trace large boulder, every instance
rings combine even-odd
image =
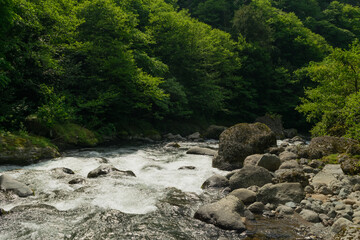
[[[186,153],[187,154],[204,155],[215,156],[217,152],[217,151],[212,149],[206,148],[197,147],[193,147],[189,149]]]
[[[262,153],[268,148],[276,144],[276,138],[274,133],[265,125],[261,123],[248,124],[246,123],[241,123],[227,129],[220,135],[220,139],[218,155],[214,157],[212,166],[223,170],[231,170],[243,167],[244,160],[247,156],[258,153]]]
[[[255,185],[260,187],[268,183],[271,183],[273,177],[271,173],[266,169],[262,167],[254,166],[246,166],[241,169],[236,171],[230,178],[229,180],[230,186],[231,189],[246,188]]]
[[[218,140],[220,136],[220,134],[227,128],[223,126],[212,125],[211,124],[203,134],[204,137],[208,139],[214,139]]]
[[[328,136],[322,136],[324,137],[319,137],[313,138],[308,146],[306,146],[299,150],[299,156],[303,158],[314,159],[318,159],[331,154],[340,153],[344,153],[348,151],[353,151],[352,149],[356,148],[355,146],[359,145],[358,141],[353,139]]]
[[[42,144],[47,141],[40,137],[28,137],[18,136],[10,133],[4,134],[0,133],[0,164],[25,165],[32,164],[44,159],[49,159],[59,157],[60,153],[58,151],[53,145],[49,144]],[[37,143],[42,141],[43,143]]]
[[[282,124],[282,120],[281,117],[276,116],[272,116],[267,114],[265,116],[259,117],[254,121],[262,123],[268,126],[275,134],[277,139],[282,139],[285,137],[284,133],[284,129]]]
[[[26,185],[16,180],[10,176],[5,174],[0,176],[0,189],[3,190],[8,191],[12,191],[17,195],[21,197],[26,197],[34,194],[32,190]]]
[[[299,203],[305,196],[303,189],[300,183],[280,183],[278,184],[267,184],[260,188],[258,193],[257,196],[257,201],[263,202],[264,204],[268,203],[275,204],[284,204],[288,202],[292,202]]]
[[[244,204],[235,196],[230,195],[214,203],[204,205],[200,207],[193,217],[200,220],[214,225],[220,228],[228,230],[236,230],[241,232],[246,230],[245,226],[242,220],[242,218],[244,211]]]

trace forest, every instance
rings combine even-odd
[[[44,126],[50,128],[73,124],[79,125],[103,135],[130,135],[135,133],[150,134],[155,131],[170,131],[177,125],[202,125],[213,124],[228,125],[240,122],[253,122],[256,117],[265,115],[280,116],[286,126],[309,132],[314,136],[330,135],[349,137],[360,140],[360,41],[360,2],[355,0],[115,0],[0,0],[0,130],[4,132],[27,131],[27,119],[36,118]]]

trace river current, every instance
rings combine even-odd
[[[200,205],[213,201],[223,196],[222,191],[202,191],[201,186],[206,179],[214,174],[223,174],[227,173],[211,167],[211,156],[193,155],[186,154],[186,149],[196,145],[201,147],[218,148],[217,142],[193,143],[181,143],[181,148],[166,148],[164,144],[157,144],[134,146],[123,146],[77,150],[64,153],[62,157],[45,161],[25,167],[13,166],[0,166],[0,174],[7,174],[28,185],[34,192],[34,196],[22,198],[10,194],[0,204],[0,208],[10,212],[0,217],[0,240],[17,239],[163,239],[243,239],[247,235],[231,231],[226,231],[194,219],[193,215]],[[105,162],[121,170],[130,170],[135,173],[136,177],[112,175],[107,175],[96,178],[87,178],[88,173]],[[289,229],[282,229],[276,228],[272,231],[270,226],[269,235],[278,239],[289,239]],[[75,174],[68,174],[54,169],[64,167],[74,170]],[[85,182],[78,184],[68,184],[73,178],[84,178]],[[258,226],[269,224],[258,220]]]

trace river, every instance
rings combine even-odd
[[[0,239],[130,239],[241,239],[245,238],[247,234],[222,230],[212,225],[204,223],[192,217],[200,205],[213,201],[223,196],[222,191],[203,191],[200,186],[209,177],[216,173],[223,175],[227,173],[211,167],[211,156],[193,155],[186,154],[186,149],[195,146],[218,148],[217,142],[210,141],[203,143],[181,143],[181,148],[166,148],[164,144],[151,144],[134,146],[117,146],[102,148],[85,149],[65,152],[62,157],[45,161],[25,167],[13,166],[0,166],[0,175],[5,173],[26,184],[34,191],[34,195],[23,199],[6,192],[6,198],[0,204],[0,208],[10,212],[0,217]],[[266,229],[264,239],[290,239],[294,234],[291,229],[284,227],[284,223],[272,221],[270,228],[267,221],[262,218],[252,227]],[[113,175],[108,175],[95,178],[87,178],[87,174],[105,161],[121,170],[131,170],[137,177]],[[64,167],[73,170],[75,174],[68,174],[54,169]],[[68,184],[73,178],[84,178],[85,182],[78,184]],[[192,168],[179,169],[185,166],[192,166]]]

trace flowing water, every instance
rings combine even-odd
[[[195,143],[182,143],[180,149],[166,148],[161,144],[121,147],[96,148],[67,152],[60,158],[50,160],[24,167],[12,166],[0,166],[0,174],[5,173],[26,184],[34,191],[34,195],[26,198],[20,198],[10,193],[1,193],[6,195],[1,198],[0,208],[10,212],[0,216],[0,240],[11,239],[165,239],[217,239],[221,237],[225,239],[245,239],[246,234],[233,231],[226,231],[194,219],[193,215],[200,205],[213,201],[223,196],[222,191],[203,191],[200,186],[207,178],[216,173],[223,175],[227,173],[211,167],[211,157],[198,155],[188,155],[184,152]],[[265,229],[262,239],[290,239],[294,237],[294,232],[283,222],[271,223],[275,230],[269,230],[268,221],[260,219],[250,227],[256,231],[260,229]],[[121,170],[132,170],[137,177],[113,175],[101,176],[97,178],[87,178],[88,173],[104,162],[106,162]],[[216,148],[217,142],[196,143],[196,146]],[[63,167],[70,168],[76,174],[69,174],[54,169]],[[73,178],[84,178],[85,182],[78,184],[68,184]],[[185,166],[191,166],[195,169],[178,169]]]

